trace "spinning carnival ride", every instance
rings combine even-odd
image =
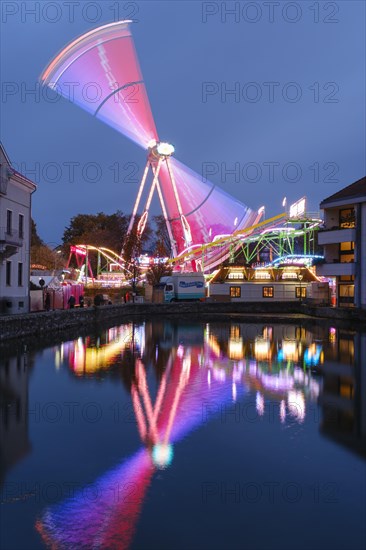
[[[181,264],[190,264],[196,270],[196,260],[203,260],[205,270],[210,270],[227,258],[233,245],[223,241],[220,246],[205,247],[210,243],[243,231],[250,233],[249,229],[260,221],[263,211],[254,211],[196,173],[173,157],[174,147],[170,144],[159,140],[129,26],[132,21],[122,21],[102,26],[83,35],[64,48],[47,67],[41,77],[43,83],[125,135],[147,151],[147,160],[130,221],[128,234],[133,228],[145,188],[149,179],[150,185],[143,211],[136,232],[141,236],[145,228],[153,194],[157,191],[170,239],[173,257]],[[70,92],[72,83],[72,96]]]

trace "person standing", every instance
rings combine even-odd
[[[75,305],[75,298],[72,294],[69,298],[68,303],[70,309],[73,309]]]
[[[84,306],[84,296],[81,294],[79,297],[79,307],[83,308]]]

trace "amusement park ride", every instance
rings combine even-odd
[[[147,160],[135,202],[127,234],[133,229],[144,192],[150,183],[144,208],[137,226],[137,235],[141,236],[146,226],[153,195],[157,192],[169,236],[171,247],[172,263],[187,271],[201,270],[208,273],[228,258],[233,259],[240,248],[249,250],[248,243],[256,241],[256,253],[266,244],[275,253],[278,248],[294,252],[290,239],[295,233],[304,235],[304,240],[322,221],[306,216],[304,211],[290,218],[286,212],[262,222],[264,208],[254,211],[174,158],[174,145],[159,140],[130,30],[131,21],[120,21],[96,28],[79,37],[63,49],[52,61],[41,76],[42,83],[75,103],[126,136],[147,151]],[[122,254],[116,254],[106,249],[98,249],[106,259],[124,267]],[[98,98],[91,101],[86,92],[91,82],[98,87]],[[80,245],[86,256],[94,247]],[[73,81],[78,83],[70,98],[70,85]],[[83,263],[87,266],[87,258]]]

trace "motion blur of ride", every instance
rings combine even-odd
[[[169,261],[174,270],[210,273],[226,261],[232,261],[238,253],[243,253],[248,261],[266,247],[270,252],[272,261],[278,256],[294,253],[293,239],[301,234],[304,240],[304,254],[311,253],[314,232],[321,223],[319,216],[306,214],[304,197],[286,211],[265,221],[265,206],[253,210],[174,158],[175,148],[171,143],[161,141],[156,128],[130,29],[132,21],[127,20],[104,25],[86,33],[65,47],[46,68],[41,77],[42,83],[81,107],[133,141],[147,152],[147,160],[132,212],[125,242],[121,244],[121,253],[105,248],[97,248],[90,244],[81,243],[71,248],[70,255],[74,254],[84,283],[94,282],[95,278],[88,257],[91,252],[95,252],[107,262],[106,280],[113,284],[122,284],[121,276],[111,275],[118,271],[128,278],[134,267],[125,263],[123,251],[128,238],[134,230],[139,240],[145,230],[153,195],[157,192],[170,241],[171,252]],[[83,91],[91,82],[96,83],[98,90],[98,99],[91,102]],[[70,82],[79,82],[70,98]],[[138,213],[144,200],[142,212]]]

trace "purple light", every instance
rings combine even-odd
[[[122,133],[146,149],[149,140],[158,140],[157,133],[151,111],[128,22],[117,22],[88,32],[63,49],[50,64],[41,77],[43,83]]]

